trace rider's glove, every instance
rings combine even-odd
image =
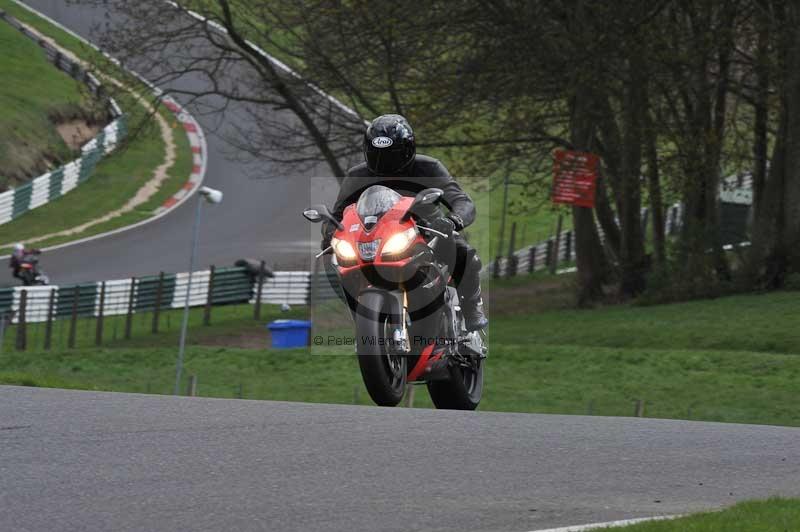
[[[452,212],[447,215],[447,218],[453,222],[455,227],[455,231],[459,231],[459,232],[463,230],[465,225],[463,219],[457,214]]]
[[[448,217],[444,217],[434,220],[430,225],[430,227],[435,230],[445,234],[447,237],[451,237],[456,227],[455,222]]]

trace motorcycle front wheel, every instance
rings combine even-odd
[[[407,357],[393,353],[391,348],[392,330],[388,309],[384,308],[384,298],[378,294],[368,294],[359,300],[360,311],[356,313],[357,356],[364,383],[371,398],[379,406],[396,406],[401,400],[405,391],[407,372]]]

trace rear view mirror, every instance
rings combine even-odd
[[[421,205],[431,205],[437,203],[443,195],[443,190],[436,188],[429,188],[421,191],[415,196],[414,200],[406,213],[402,219],[404,221],[410,218],[410,216],[414,214],[415,208]]]
[[[313,223],[317,223],[326,220],[332,223],[338,230],[343,230],[343,227],[339,221],[335,219],[328,209],[325,205],[314,205],[304,211],[303,215],[305,218]]]
[[[317,223],[322,221],[322,217],[317,209],[308,209],[303,212],[303,215],[305,218],[313,223]]]
[[[439,201],[444,192],[440,189],[432,188],[430,189],[426,189],[420,192],[415,199],[415,203],[418,204],[429,205],[434,204]]]

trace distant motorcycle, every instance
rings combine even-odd
[[[330,221],[336,228],[328,252],[332,252],[336,270],[355,322],[356,350],[363,379],[370,396],[379,406],[395,406],[401,401],[408,382],[426,383],[432,400],[437,408],[471,410],[477,408],[482,396],[484,364],[487,349],[483,332],[467,332],[458,295],[452,281],[452,267],[456,247],[450,236],[427,227],[414,214],[417,207],[438,203],[443,192],[438,189],[425,189],[414,198],[402,196],[387,187],[376,185],[363,192],[357,203],[346,207],[342,221],[335,219],[324,205],[313,206],[302,214],[311,222]]]
[[[49,278],[39,267],[39,261],[38,257],[39,253],[26,253],[20,260],[20,275],[24,286],[40,286],[49,284]]]

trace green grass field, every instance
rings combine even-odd
[[[586,311],[550,311],[526,315],[493,313],[483,410],[624,416],[633,416],[637,399],[644,402],[645,416],[652,417],[800,426],[800,415],[795,406],[800,380],[800,333],[793,323],[800,306],[799,294],[787,292],[654,307],[617,307]],[[198,375],[201,395],[263,399],[369,404],[351,347],[322,346],[307,350],[276,350],[260,348],[268,343],[263,323],[279,315],[274,311],[260,323],[253,321],[251,306],[216,308],[213,327],[201,327],[199,310],[193,313],[186,372]],[[138,318],[133,340],[121,341],[122,319],[106,322],[106,346],[93,348],[94,322],[79,323],[79,348],[69,351],[61,347],[49,352],[41,351],[42,326],[31,326],[29,353],[12,352],[13,329],[8,332],[0,360],[0,383],[22,383],[136,392],[171,393],[180,315],[162,318],[162,333],[151,335],[149,314]],[[339,308],[335,306],[316,320],[326,327],[317,334],[339,336],[350,333],[345,324],[330,317]],[[425,389],[416,388],[415,407],[431,407]],[[58,323],[56,333],[63,347],[67,323]],[[302,315],[303,309],[296,309],[291,316]]]
[[[784,499],[774,498],[766,501],[744,502],[722,511],[704,513],[673,520],[656,521],[623,527],[597,529],[625,532],[794,532],[800,530],[800,499]]]
[[[144,183],[151,179],[154,169],[163,162],[165,147],[156,125],[151,123],[141,131],[122,149],[112,154],[99,163],[89,181],[58,200],[43,206],[10,223],[0,226],[0,243],[10,243],[70,228],[95,219],[124,205]],[[44,247],[82,238],[135,223],[152,216],[152,212],[183,185],[191,172],[192,158],[188,140],[182,128],[170,113],[162,109],[161,113],[172,126],[177,150],[175,163],[169,171],[169,178],[149,201],[134,210],[73,236],[63,236],[36,243],[36,247]],[[56,40],[59,45],[88,60],[100,61],[94,51],[73,37],[35,16],[8,0],[0,0],[0,8]],[[115,95],[124,111],[130,115],[129,123],[137,124],[147,111],[125,92]],[[149,91],[107,63],[102,63],[108,72],[149,96]],[[34,43],[22,37],[36,48]]]
[[[16,186],[47,171],[47,160],[52,164],[69,161],[73,154],[56,130],[54,123],[49,119],[53,115],[87,107],[80,83],[59,70],[47,60],[42,49],[33,41],[5,22],[0,20],[0,71],[4,80],[0,85],[0,129],[4,132],[0,140],[0,184],[3,188]]]

